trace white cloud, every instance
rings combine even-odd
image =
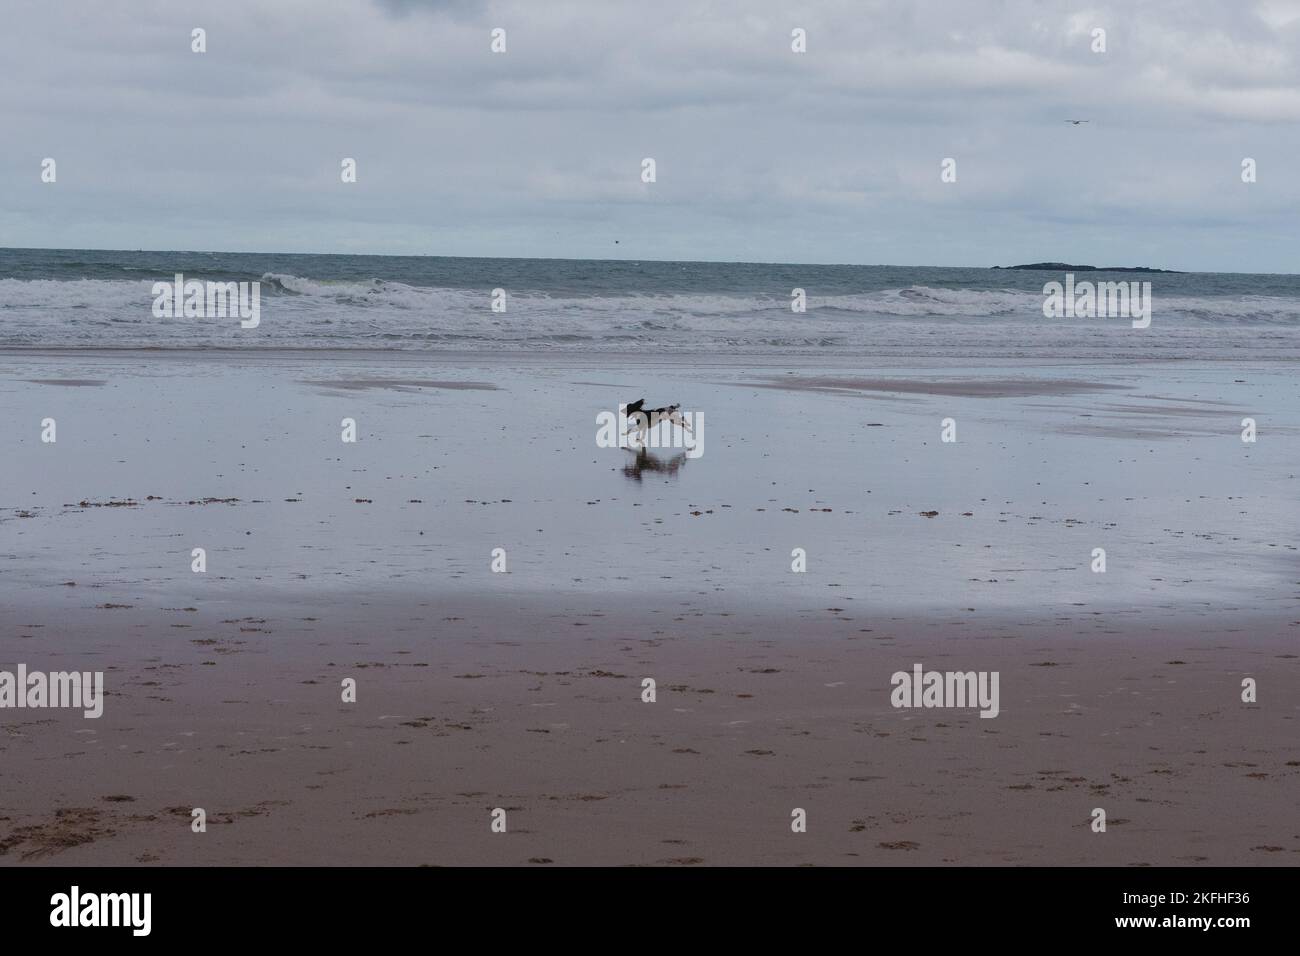
[[[744,246],[779,253],[803,227],[798,243],[829,261],[854,261],[864,227],[881,231],[900,261],[933,261],[931,216],[942,210],[950,248],[978,248],[1002,262],[1024,234],[1056,231],[1123,256],[1124,230],[1106,229],[1095,210],[1123,207],[1144,232],[1168,236],[1169,266],[1247,268],[1247,255],[1279,269],[1296,261],[1294,244],[1250,241],[1263,195],[1274,214],[1296,213],[1300,197],[1288,168],[1300,142],[1300,4],[1278,0],[1254,5],[1182,0],[1076,6],[1063,2],[717,0],[619,4],[600,1],[310,0],[53,4],[19,0],[9,5],[0,51],[7,68],[0,104],[7,140],[0,162],[10,213],[0,220],[0,245],[75,245],[95,241],[135,248],[156,240],[212,248],[267,248],[267,241],[309,241],[315,249],[375,247],[409,252],[605,255],[604,229],[641,237],[637,254],[679,259]],[[1261,159],[1261,175],[1248,202],[1236,174],[1243,155]],[[36,163],[49,154],[61,160],[57,193],[38,183]],[[338,161],[356,156],[361,180],[350,193],[337,182]],[[648,190],[639,181],[639,160],[660,159],[660,182]],[[949,154],[959,159],[959,183],[939,184],[938,161]],[[491,54],[488,30],[508,29],[509,53]],[[189,30],[207,28],[209,53],[189,53]],[[790,52],[790,29],[808,30],[808,53]],[[1091,30],[1107,29],[1108,53],[1091,52]],[[1213,231],[1192,221],[1209,205]],[[1088,127],[1065,127],[1066,117],[1089,118]],[[1214,260],[1228,246],[1240,261]],[[1092,206],[1070,212],[1078,195]]]

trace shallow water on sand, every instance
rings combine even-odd
[[[728,601],[929,610],[1161,607],[1196,613],[1293,606],[1300,560],[1286,530],[1294,525],[1300,403],[1284,369],[1236,364],[865,370],[861,367],[566,358],[544,362],[472,357],[156,355],[124,354],[0,357],[7,453],[0,465],[0,602],[13,604],[238,601],[251,594],[296,599],[342,590],[397,595],[514,591],[607,594],[619,600],[666,602],[707,594]],[[701,454],[597,447],[596,415],[637,397],[703,414]],[[1241,419],[1258,421],[1259,441],[1241,442]],[[40,421],[57,420],[57,443],[42,444]],[[193,548],[207,549],[207,573],[191,572]],[[495,548],[505,549],[508,575],[490,571]],[[344,418],[356,419],[357,443],[340,441]],[[1091,571],[1095,547],[1106,550],[1106,573]],[[805,552],[807,573],[791,572],[794,548]],[[955,420],[956,442],[940,441],[945,418]]]

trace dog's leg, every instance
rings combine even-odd
[[[639,443],[643,443],[643,437],[647,427],[647,415],[643,412],[639,410],[628,417],[628,428],[624,435],[626,436],[630,435],[635,431],[638,435],[633,441]]]

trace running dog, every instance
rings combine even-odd
[[[686,422],[679,410],[680,404],[651,409],[644,409],[645,398],[626,405],[626,414],[629,426],[624,435],[631,435],[635,432],[635,442],[643,444],[646,433],[664,421],[679,426],[689,433],[693,433],[691,426]]]

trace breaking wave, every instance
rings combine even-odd
[[[261,282],[261,322],[257,330],[240,330],[238,322],[220,319],[156,319],[151,312],[153,282],[170,282],[173,277],[0,279],[0,348],[362,348],[491,350],[508,349],[718,351],[840,350],[902,354],[1040,355],[1055,348],[1101,357],[1145,352],[1158,355],[1230,356],[1300,354],[1300,296],[1245,294],[1217,295],[1163,295],[1155,282],[1152,330],[1135,336],[1124,319],[1044,319],[1042,292],[1010,288],[948,288],[916,284],[858,292],[818,295],[810,288],[805,313],[792,312],[789,292],[621,292],[614,289],[573,291],[505,289],[505,312],[492,310],[492,289],[425,286],[387,279],[333,279],[276,272],[240,276],[215,269],[213,274],[187,273],[187,278]]]

